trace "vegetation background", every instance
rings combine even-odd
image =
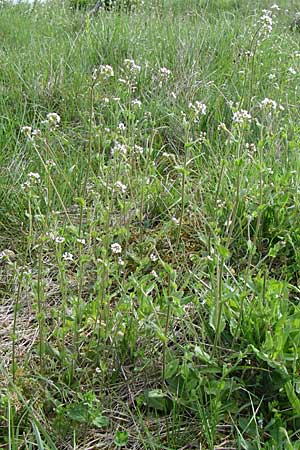
[[[1,320],[0,369],[0,448],[12,450],[113,449],[300,449],[300,383],[299,366],[300,336],[299,270],[300,254],[300,123],[299,118],[300,40],[297,2],[282,0],[277,5],[259,0],[162,0],[126,2],[89,14],[90,2],[76,0],[16,5],[2,0],[0,8],[0,146],[0,234],[0,316]]]

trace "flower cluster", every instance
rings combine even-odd
[[[115,184],[116,189],[120,191],[123,194],[125,194],[127,190],[127,186],[122,183],[121,181],[117,181]]]
[[[57,113],[53,112],[47,113],[46,120],[42,121],[42,124],[47,126],[52,130],[58,127],[61,121],[61,117]]]
[[[110,65],[106,64],[107,65],[101,65],[97,68],[95,69],[93,73],[93,78],[95,82],[100,76],[103,79],[107,79],[113,77],[114,75],[114,71],[112,67]]]
[[[21,189],[24,191],[28,191],[35,186],[39,185],[41,181],[41,178],[39,173],[31,172],[29,173],[28,174],[28,179],[21,185]]]
[[[128,149],[127,145],[121,143],[117,141],[115,141],[114,146],[111,150],[112,157],[113,156],[117,156],[122,155],[120,156],[126,157],[127,153],[128,153]]]
[[[113,254],[120,254],[122,252],[122,248],[120,244],[116,243],[112,243],[114,244],[111,244],[111,250]]]
[[[266,97],[266,98],[262,100],[259,104],[260,108],[263,109],[271,109],[276,110],[277,108],[277,102],[274,100],[270,99]]]
[[[205,115],[207,110],[207,107],[205,103],[199,101],[195,101],[194,105],[191,101],[189,104],[189,107],[194,113],[197,117],[201,115]]]
[[[233,122],[239,124],[243,124],[251,121],[251,114],[246,110],[242,110],[234,112],[233,117]]]
[[[38,129],[33,129],[32,127],[28,126],[23,126],[21,129],[21,133],[25,135],[28,139],[33,140],[37,137],[41,135],[41,131]]]

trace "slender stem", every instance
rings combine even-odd
[[[168,341],[168,332],[170,320],[171,310],[171,299],[170,295],[171,287],[171,277],[169,273],[168,276],[168,297],[167,295],[168,301],[166,317],[166,321],[165,325],[164,334],[165,339],[163,345],[163,355],[162,376],[162,380],[164,386],[166,368],[166,353]]]
[[[177,233],[176,249],[178,250],[179,245],[181,236],[182,226],[184,213],[185,197],[186,176],[187,158],[187,149],[185,148],[184,154],[183,171],[182,175],[181,194],[181,206],[179,222]]]
[[[19,281],[16,299],[14,307],[13,325],[12,340],[12,374],[14,384],[15,382],[17,368],[16,359],[16,336],[17,320],[17,316],[19,305],[21,295],[23,276],[23,271],[22,271],[18,281]]]
[[[215,335],[212,353],[214,355],[219,341],[220,335],[220,331],[222,315],[222,282],[223,274],[224,258],[222,257],[218,259],[217,272],[217,280],[215,296],[215,312],[216,322],[215,331]]]
[[[39,350],[40,368],[42,374],[44,370],[43,360],[44,346],[44,322],[43,301],[43,297],[42,274],[42,247],[41,245],[38,258],[38,269],[37,292],[37,305],[38,313],[39,335]]]

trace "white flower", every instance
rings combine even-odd
[[[41,179],[39,173],[30,172],[29,174],[28,172],[28,179],[22,186],[23,189],[29,188],[40,183]]]
[[[201,131],[199,135],[199,141],[200,143],[204,143],[206,140],[207,134],[208,133],[204,132]]]
[[[64,242],[65,242],[65,238],[61,236],[56,236],[54,240],[55,240],[55,243],[60,244]]]
[[[48,113],[47,116],[48,123],[51,125],[57,126],[60,122],[61,120],[60,116],[56,113],[54,112],[50,112],[52,113]]]
[[[218,131],[227,131],[227,128],[225,123],[224,122],[220,122],[218,126]]]
[[[162,76],[166,78],[168,78],[171,74],[172,73],[171,70],[170,70],[165,67],[161,67],[159,71]]]
[[[83,238],[78,238],[76,239],[79,244],[85,245],[86,244],[86,240]]]
[[[272,31],[273,26],[272,11],[264,10],[263,9],[263,14],[260,18],[258,24],[260,28],[259,33],[259,37],[263,39],[265,39]]]
[[[28,172],[28,176],[30,180],[34,180],[34,181],[38,182],[40,181],[40,177],[39,173],[30,172],[29,174]]]
[[[39,129],[34,129],[32,132],[32,135],[31,136],[33,140],[35,138],[41,136],[41,130]]]
[[[135,99],[131,101],[131,105],[134,107],[139,108],[141,108],[142,104],[142,103],[139,99]]]
[[[68,252],[64,252],[62,256],[62,259],[65,261],[73,261],[74,257],[73,254]]]
[[[280,9],[280,8],[277,4],[273,4],[270,8],[271,9],[279,11]]]
[[[287,70],[293,75],[295,75],[297,73],[295,69],[292,67],[291,67]]]
[[[136,64],[134,60],[132,59],[124,59],[124,66],[131,72],[135,73],[139,73],[141,70],[141,66]]]
[[[150,255],[150,259],[152,262],[156,262],[158,260],[158,256],[154,253],[151,253]]]
[[[120,254],[122,252],[122,248],[120,244],[116,243],[112,243],[114,244],[111,244],[111,249],[112,253],[116,254]]]
[[[176,217],[172,217],[171,221],[172,219],[172,221],[175,225],[179,225],[179,221]]]
[[[124,266],[125,265],[124,261],[120,256],[118,259],[118,263],[120,266]]]
[[[121,121],[118,125],[118,129],[121,131],[125,131],[126,129],[126,127],[124,123],[122,122]]]
[[[29,138],[31,138],[32,132],[32,127],[28,126],[23,126],[21,129],[21,133],[28,137]]]
[[[144,151],[143,147],[140,146],[135,144],[134,146],[134,150],[138,153],[142,155]]]
[[[48,168],[56,167],[56,163],[52,160],[46,160],[46,161],[45,163]]]
[[[126,145],[124,144],[122,144],[116,141],[113,148],[112,148],[111,152],[113,156],[116,154],[120,154],[124,156],[128,155],[127,154],[128,149]]]
[[[158,278],[158,275],[156,271],[154,269],[153,271],[152,269],[151,274],[154,278]]]
[[[276,110],[277,106],[277,102],[271,99],[267,98],[265,98],[260,102],[259,106],[263,109],[263,108]]]
[[[242,110],[234,112],[233,117],[233,122],[240,124],[244,124],[242,123],[247,122],[251,121],[251,115],[248,111],[244,110]]]
[[[115,183],[115,187],[119,190],[124,194],[126,192],[127,188],[128,187],[121,182],[122,181],[118,181]]]
[[[205,115],[207,110],[207,107],[205,103],[199,101],[195,101],[195,103],[194,104],[190,102],[189,104],[189,108],[195,112],[196,116],[202,115]]]
[[[97,74],[101,75],[104,79],[115,76],[114,75],[114,71],[113,68],[109,65],[100,65],[99,70],[98,68]]]

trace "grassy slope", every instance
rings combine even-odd
[[[2,247],[0,294],[0,312],[4,330],[1,346],[0,446],[11,449],[115,448],[123,439],[128,448],[140,449],[226,448],[261,449],[298,448],[300,403],[297,397],[299,385],[299,212],[299,34],[287,28],[294,13],[294,4],[283,0],[271,35],[257,47],[257,22],[267,2],[160,0],[145,6],[133,14],[103,12],[94,18],[54,3],[31,11],[25,5],[1,8],[0,137],[0,228]],[[114,68],[114,77],[93,82],[92,71],[104,63]],[[253,119],[242,127],[231,121],[235,110],[249,110]],[[207,104],[207,112],[196,121],[189,104],[198,100]],[[42,123],[50,111],[60,114],[61,122],[54,131]],[[41,136],[29,141],[21,132],[23,125],[41,129]],[[277,102],[276,110],[263,111],[258,103],[267,97]],[[39,173],[42,181],[22,190],[30,172]],[[133,75],[123,63],[128,57],[142,68]],[[122,245],[121,254],[112,253],[113,242]],[[161,66],[172,71],[168,78],[160,74]],[[118,141],[127,151],[112,151]],[[139,109],[130,103],[137,98],[142,102]],[[255,54],[248,59],[244,52],[250,50]],[[129,85],[119,82],[120,78],[129,80]]]

